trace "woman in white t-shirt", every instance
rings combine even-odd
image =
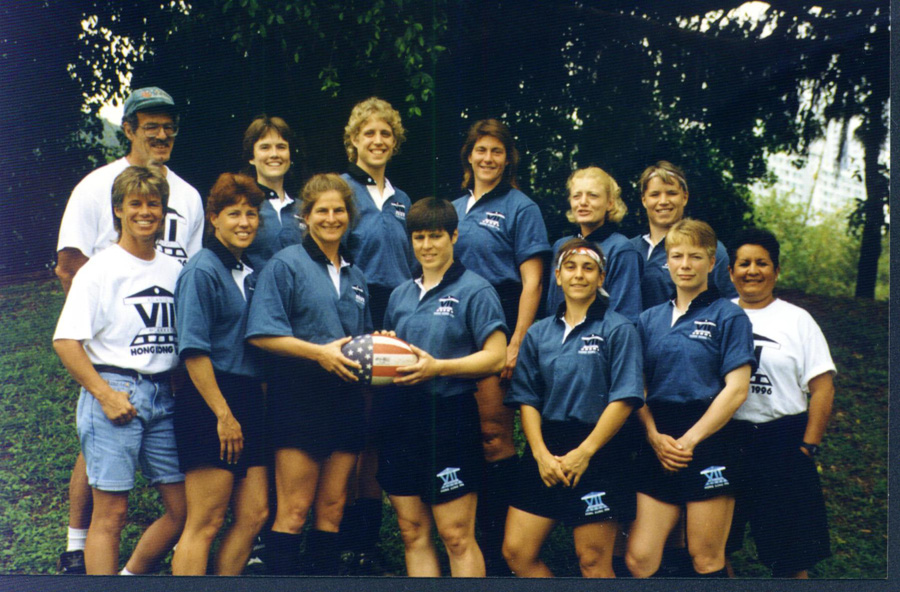
[[[753,228],[740,232],[732,242],[730,275],[740,297],[734,301],[748,314],[752,324],[758,368],[751,380],[748,398],[733,417],[751,423],[752,429],[743,451],[747,485],[737,492],[735,515],[729,549],[734,550],[742,544],[745,523],[749,521],[760,561],[771,569],[774,577],[808,578],[808,568],[830,555],[829,538],[826,511],[815,461],[831,412],[834,395],[833,376],[836,371],[823,333],[807,311],[775,297],[773,291],[779,275],[780,248],[776,236],[765,230]]]
[[[148,574],[177,541],[185,520],[184,476],[179,469],[173,425],[174,402],[169,374],[178,364],[173,292],[181,266],[175,259],[156,252],[155,245],[162,233],[169,191],[167,181],[155,171],[131,165],[116,177],[112,190],[112,206],[118,242],[92,257],[76,275],[54,333],[54,348],[71,376],[82,386],[77,412],[77,426],[93,500],[93,512],[85,548],[86,574],[114,574],[118,571],[120,536],[126,521],[128,493],[133,488],[135,469],[139,463],[144,476],[158,489],[166,512],[147,528],[121,574]]]

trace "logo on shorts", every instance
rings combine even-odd
[[[598,492],[594,491],[587,494],[581,498],[587,505],[584,516],[591,516],[611,511],[610,509],[602,500],[602,496],[606,494],[606,492]]]
[[[450,295],[439,298],[439,305],[433,314],[437,316],[446,316],[455,317],[455,306],[459,303],[459,299],[451,295]]]
[[[130,343],[130,354],[133,356],[149,354],[176,354],[177,337],[175,331],[175,313],[174,294],[158,286],[154,286],[122,299],[125,306],[133,305],[144,324],[145,328],[140,330]]]
[[[730,485],[729,482],[722,474],[726,467],[722,466],[711,466],[699,472],[708,479],[703,489],[713,489]]]
[[[479,224],[483,226],[491,227],[499,230],[501,227],[501,221],[505,220],[505,216],[499,212],[486,212],[485,217]]]
[[[457,472],[461,469],[457,467],[447,467],[436,475],[443,481],[440,491],[442,493],[448,492],[463,487],[464,485],[463,481],[458,477]]]
[[[707,320],[694,320],[695,330],[691,333],[690,338],[695,339],[708,340],[712,338],[712,330],[716,328],[716,324],[714,322]]]
[[[358,285],[351,285],[352,289],[354,293],[355,300],[359,305],[364,307],[366,303],[365,295],[365,291],[363,287]]]
[[[405,205],[399,202],[391,202],[391,206],[393,206],[394,210],[394,214],[398,219],[405,220],[406,218],[406,210]]]
[[[604,340],[602,337],[596,334],[591,334],[586,336],[582,336],[581,339],[583,343],[581,347],[578,351],[579,354],[599,354],[601,345]]]

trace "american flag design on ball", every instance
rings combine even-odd
[[[342,347],[342,352],[346,357],[359,363],[363,367],[353,372],[363,383],[379,386],[393,383],[393,377],[398,376],[397,368],[413,364],[419,359],[412,351],[407,343],[397,338],[381,335],[366,334],[353,339]]]

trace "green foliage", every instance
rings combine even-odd
[[[757,198],[754,210],[754,216],[757,223],[775,233],[781,245],[781,272],[778,286],[803,290],[809,293],[845,297],[853,296],[856,282],[860,243],[859,237],[848,231],[847,212],[836,212],[812,219],[803,204],[792,202],[787,197],[771,194]],[[885,300],[889,295],[889,250],[884,248],[879,262],[878,297]]]

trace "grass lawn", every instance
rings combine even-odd
[[[0,288],[0,316],[5,324],[0,340],[0,509],[0,574],[54,574],[56,558],[65,545],[68,477],[78,449],[74,417],[77,389],[51,349],[51,336],[64,298],[56,279],[41,279]],[[823,328],[838,369],[834,412],[818,462],[828,506],[833,555],[810,572],[813,578],[886,578],[887,539],[888,303],[807,295],[785,290],[780,296],[809,310]],[[140,486],[131,496],[129,525],[123,538],[122,561],[126,559],[143,528],[162,512],[155,493]],[[576,576],[578,571],[569,533],[559,528],[544,547],[546,561],[558,576]],[[396,520],[387,504],[381,543],[388,565],[403,574],[402,548],[396,528]],[[755,563],[751,540],[733,559],[739,577],[768,577],[767,570]],[[160,573],[168,573],[168,565],[163,565]]]

